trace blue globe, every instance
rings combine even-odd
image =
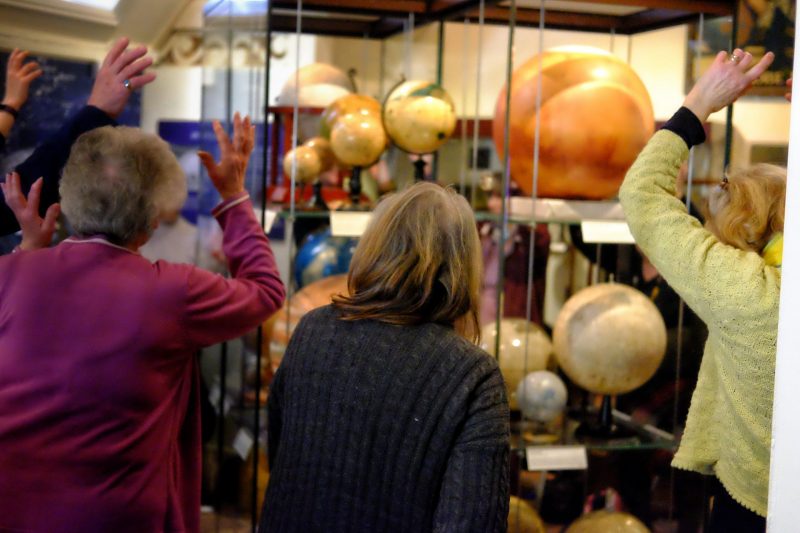
[[[320,279],[334,275],[348,273],[350,262],[357,244],[357,239],[344,237],[333,237],[330,228],[324,228],[308,235],[299,249],[295,258],[294,272],[296,284],[300,288]]]

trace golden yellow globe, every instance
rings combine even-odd
[[[381,104],[376,99],[366,95],[358,94],[348,94],[337,99],[329,105],[326,108],[322,114],[320,124],[320,135],[325,138],[329,139],[334,125],[337,120],[345,115],[354,113],[359,114],[379,114],[381,109]]]
[[[415,80],[402,83],[387,96],[383,108],[383,121],[388,135],[392,142],[404,151],[416,154],[424,154],[434,152],[450,138],[456,126],[456,112],[451,96],[439,85],[428,81]]]
[[[306,183],[313,181],[320,173],[322,168],[320,159],[317,150],[311,147],[302,144],[295,149],[290,151],[284,156],[283,165],[284,175],[288,177],[292,177],[292,168],[294,164],[294,159],[296,155],[296,181]]]
[[[331,132],[331,146],[334,154],[338,160],[345,165],[357,167],[364,167],[374,164],[386,148],[387,137],[378,115],[374,114],[351,113],[343,116],[336,121]]]
[[[565,533],[650,533],[650,530],[639,520],[633,515],[623,512],[615,512],[600,510],[583,515],[570,525]]]

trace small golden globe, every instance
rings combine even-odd
[[[320,159],[317,150],[306,145],[302,145],[286,153],[283,160],[283,165],[284,175],[291,179],[295,156],[296,156],[296,181],[306,183],[313,181],[320,173],[322,168]]]

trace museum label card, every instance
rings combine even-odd
[[[330,214],[331,232],[334,237],[359,237],[364,233],[372,215],[370,212],[362,212],[332,211]]]
[[[634,244],[634,239],[626,222],[622,221],[599,221],[591,220],[581,222],[581,229],[584,242],[590,243]]]
[[[583,470],[588,468],[588,462],[586,450],[585,446],[528,446],[526,449],[527,469],[531,471]]]

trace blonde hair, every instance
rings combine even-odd
[[[338,295],[333,298],[333,305],[340,310],[345,320],[372,319],[396,325],[411,325],[432,322],[454,326],[459,333],[475,342],[479,341],[479,293],[482,274],[482,262],[475,218],[467,201],[453,190],[431,183],[421,182],[383,200],[375,210],[372,221],[360,240],[351,263],[348,279],[349,296]]]
[[[185,201],[187,194],[185,174],[167,143],[155,135],[147,134],[137,128],[105,126],[81,135],[72,147],[69,158],[64,168],[59,190],[63,212],[76,232],[84,236],[102,234],[116,244],[125,245],[144,235],[151,233],[156,221],[162,214],[179,209]]]
[[[775,165],[761,163],[732,173],[727,180],[710,194],[708,205],[709,215],[706,222],[706,228],[714,234],[721,242],[741,249],[760,253],[775,233],[783,231],[786,184],[786,169]]]

